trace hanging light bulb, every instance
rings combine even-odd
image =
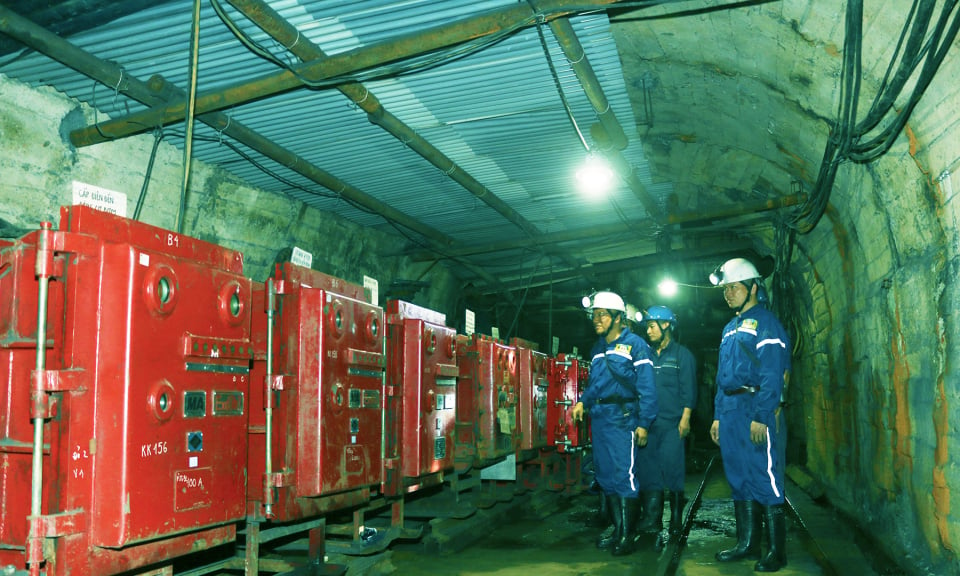
[[[659,294],[663,297],[669,298],[675,296],[678,290],[678,284],[672,277],[665,277],[657,286]]]
[[[612,188],[615,175],[613,170],[608,162],[602,157],[591,152],[587,157],[585,161],[576,172],[576,178],[579,190],[587,196],[599,198],[603,196]]]

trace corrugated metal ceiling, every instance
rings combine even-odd
[[[572,174],[586,153],[557,89],[558,82],[577,124],[591,147],[590,127],[599,119],[549,26],[523,28],[483,48],[452,58],[458,47],[422,59],[436,63],[404,73],[364,81],[365,88],[389,111],[450,159],[452,164],[473,177],[543,234],[639,222],[649,216],[634,192],[622,182],[607,202],[587,203],[575,192]],[[388,132],[370,122],[366,113],[337,90],[304,88],[224,109],[223,113],[366,194],[466,246],[529,238],[525,232]],[[342,0],[285,0],[266,3],[328,55],[347,52],[518,3],[513,0]],[[189,55],[192,1],[175,0],[148,8],[87,31],[66,37],[71,43],[103,60],[120,63],[126,75],[144,81],[157,74],[184,90],[189,86]],[[219,165],[258,188],[290,196],[364,226],[395,230],[383,217],[347,202],[338,194],[197,121],[194,158]],[[670,185],[654,186],[635,129],[635,122],[607,16],[602,12],[569,19],[612,109],[629,138],[622,155],[661,207]],[[201,6],[198,93],[208,93],[278,72],[278,66],[252,53],[223,23],[209,2]],[[48,85],[97,108],[102,120],[145,110],[145,106],[39,53],[26,51],[5,57],[0,73],[33,85]],[[294,56],[224,1],[223,8],[237,27],[290,66],[298,63]],[[476,264],[505,279],[524,277],[523,260],[488,254],[474,257]],[[166,127],[165,139],[183,145],[183,122]],[[614,244],[605,256],[611,259],[633,255],[630,246]],[[546,256],[546,266],[570,267],[571,261],[555,254]],[[542,42],[546,42],[557,76],[555,81]],[[653,230],[636,230],[637,237],[652,238]]]

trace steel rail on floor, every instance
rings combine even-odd
[[[670,537],[658,563],[657,576],[674,576],[676,572],[696,514],[700,507],[704,490],[710,480],[717,456],[713,455],[710,460],[704,472],[703,478],[693,500],[688,508],[679,533],[674,537]]]
[[[719,456],[713,455],[709,461],[694,499],[687,508],[680,532],[666,541],[665,548],[659,560],[656,576],[674,576],[677,572],[689,534],[699,509],[702,503],[703,494],[711,479],[711,474],[718,463]],[[808,553],[812,556],[821,569],[824,576],[840,576],[833,563],[812,535],[799,512],[789,498],[785,498],[784,507],[798,529],[795,532],[803,544]]]
[[[785,498],[784,507],[800,529],[799,532],[805,548],[813,557],[816,562],[823,570],[824,576],[839,576],[839,573],[827,555],[812,536],[807,526],[789,498]]]

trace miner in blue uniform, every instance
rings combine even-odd
[[[597,481],[606,498],[608,512],[613,522],[613,534],[599,538],[597,546],[602,549],[609,547],[615,556],[632,552],[640,506],[639,491],[649,488],[643,483],[651,481],[636,468],[637,452],[646,445],[648,431],[657,414],[657,400],[649,345],[627,327],[626,306],[619,295],[604,291],[584,299],[584,306],[590,310],[594,329],[599,337],[591,352],[590,376],[588,386],[572,409],[573,420],[581,420],[586,409],[590,413],[593,456]]]
[[[711,428],[711,439],[720,446],[726,476],[731,488],[735,507],[737,542],[736,547],[716,553],[717,560],[723,562],[747,558],[758,559],[753,570],[761,572],[776,572],[787,563],[785,547],[784,486],[783,444],[787,440],[780,416],[780,405],[785,381],[790,369],[790,347],[788,337],[778,318],[757,300],[762,287],[760,274],[751,262],[740,257],[726,262],[710,276],[711,283],[723,287],[725,302],[737,314],[724,328],[719,354],[714,419]],[[765,522],[769,545],[768,553],[761,558],[761,526]]]
[[[682,522],[682,510],[684,506],[685,468],[685,449],[684,440],[690,431],[690,417],[697,400],[696,365],[693,353],[674,339],[678,320],[672,310],[664,306],[652,306],[642,316],[648,341],[652,349],[651,359],[653,363],[659,411],[656,420],[649,431],[648,445],[649,457],[644,463],[646,471],[659,483],[654,489],[643,493],[644,515],[638,529],[642,531],[661,531],[665,489],[669,491],[671,514],[668,534],[672,536],[679,534]]]

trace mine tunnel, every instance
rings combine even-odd
[[[786,519],[786,561],[772,570],[788,574],[959,575],[960,519],[950,497],[960,478],[952,459],[957,385],[958,228],[952,172],[960,165],[957,2],[950,0],[7,0],[0,7],[0,343],[4,367],[0,403],[0,573],[22,576],[245,573],[334,574],[748,574],[760,555],[720,563],[715,553],[739,541],[731,458],[710,434],[731,379],[724,361],[728,332],[757,331],[748,309],[725,298],[738,281],[782,330],[772,341],[784,355],[775,394],[760,381],[735,381],[737,400],[774,394],[761,434],[776,435],[776,505]],[[622,556],[597,549],[599,500],[595,466],[597,370],[599,294],[621,298],[610,310],[637,339],[614,352],[650,364],[649,311],[669,308],[671,337],[692,353],[695,394],[683,438],[683,514],[670,532],[672,489],[662,493],[663,525],[633,539]],[[715,274],[741,258],[757,272],[725,283]],[[764,519],[760,548],[765,555],[774,535]],[[571,417],[581,398],[589,400],[584,421]],[[630,481],[653,474],[638,465]]]

